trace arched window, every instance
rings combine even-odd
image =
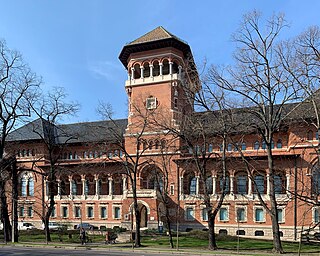
[[[23,176],[23,178],[22,176],[20,180],[21,184],[21,196],[27,196],[27,182],[26,177]]]
[[[236,175],[236,193],[239,194],[247,194],[248,192],[248,185],[247,174],[241,172]]]
[[[275,194],[281,194],[285,192],[285,180],[283,176],[284,175],[279,174],[275,174],[277,175],[274,175],[274,188]]]
[[[277,142],[277,147],[278,149],[282,148],[282,141],[280,138]]]
[[[150,70],[149,63],[144,63],[143,67],[144,69],[143,74],[144,78],[150,77]]]
[[[312,178],[312,193],[315,195],[319,195],[320,193],[320,168],[318,166],[313,169]]]
[[[232,144],[230,142],[227,147],[227,151],[232,151]]]
[[[168,75],[169,73],[169,63],[167,59],[166,59],[161,63],[163,64],[162,73],[164,75]]]
[[[206,184],[206,189],[208,194],[212,194],[213,192],[213,183],[212,176],[208,176],[206,179],[205,186]]]
[[[254,193],[266,194],[265,193],[265,177],[262,175],[259,174],[254,177]]]
[[[28,188],[28,196],[34,196],[34,181],[32,177],[31,176],[28,180],[28,186],[27,184]]]
[[[271,149],[274,149],[274,141],[272,139],[271,144]]]
[[[69,152],[69,156],[68,159],[72,160],[73,159],[73,155],[72,152]]]
[[[265,140],[262,140],[262,149],[266,150],[264,149],[266,149],[266,144]]]
[[[244,151],[246,150],[246,143],[244,141],[241,145],[241,150]]]
[[[208,151],[209,153],[213,152],[213,146],[214,145],[210,144],[208,146]]]
[[[196,193],[197,184],[197,180],[196,177],[194,177],[190,179],[189,187],[190,195],[195,195]]]
[[[178,68],[178,64],[174,61],[172,65],[172,73],[174,74],[178,73],[179,69]]]
[[[307,134],[307,140],[313,140],[313,131],[309,130]]]
[[[256,141],[254,144],[254,149],[257,150],[260,148],[260,144],[259,141]]]
[[[134,67],[134,79],[140,79],[141,77],[141,72],[140,65],[139,64],[135,64]]]
[[[159,76],[160,74],[160,69],[159,62],[158,61],[154,61],[153,66],[153,76]]]
[[[221,194],[224,190],[224,194],[226,194],[230,192],[230,179],[228,175],[224,178],[223,175],[219,175],[218,180],[219,184],[218,182],[219,188],[218,186],[218,190]]]

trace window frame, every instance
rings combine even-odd
[[[229,221],[229,207],[227,206],[222,206],[219,210],[219,221],[221,222],[225,222]],[[226,212],[226,219],[225,219],[220,218],[224,215],[222,215],[222,210],[225,210]]]
[[[263,223],[266,221],[265,217],[266,219],[265,214],[265,209],[264,211],[263,207],[254,207],[254,222],[257,223]],[[257,220],[257,212],[258,210],[262,212],[262,219]]]

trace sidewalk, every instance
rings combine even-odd
[[[173,254],[190,255],[197,256],[214,255],[218,256],[219,255],[223,256],[228,255],[234,255],[257,256],[266,256],[277,255],[270,252],[260,251],[241,251],[237,252],[236,250],[221,250],[213,251],[201,249],[202,250],[188,249],[183,248],[178,250],[176,249],[165,248],[155,247],[146,247],[134,248],[129,244],[118,244],[106,245],[103,243],[90,243],[86,245],[66,243],[48,243],[50,244],[42,243],[37,243],[22,242],[18,243],[7,243],[9,244],[0,243],[0,247],[7,246],[33,247],[43,247],[62,248],[76,250],[89,250],[108,251],[113,252],[129,251],[154,253],[155,255],[168,254],[168,253]],[[307,256],[316,256],[320,255],[320,253],[303,253],[300,255]],[[285,253],[286,256],[296,256],[298,253]]]

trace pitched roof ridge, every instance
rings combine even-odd
[[[92,124],[106,122],[113,122],[111,121],[115,122],[124,121],[128,119],[126,118],[119,118],[121,119],[108,120],[104,120],[88,121],[76,122],[72,123],[60,124],[57,125],[60,126],[64,126],[73,125],[88,124]]]

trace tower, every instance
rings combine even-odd
[[[138,132],[141,127],[142,120],[151,116],[159,121],[160,118],[167,124],[179,126],[181,115],[193,112],[193,103],[190,96],[198,87],[198,76],[193,59],[190,47],[188,44],[166,30],[160,26],[124,46],[119,57],[120,60],[128,71],[128,78],[125,83],[125,87],[128,97],[128,126],[126,131],[127,135]],[[159,127],[148,127],[154,132],[162,129]]]

